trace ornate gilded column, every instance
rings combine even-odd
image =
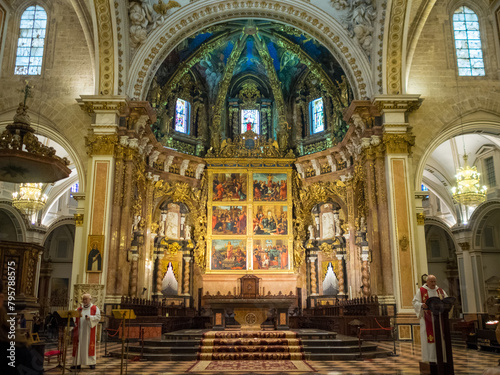
[[[344,295],[345,293],[345,288],[344,283],[345,285],[344,274],[344,270],[343,261],[344,255],[340,254],[336,255],[338,262],[338,271],[339,295]]]
[[[184,261],[184,279],[182,291],[184,295],[189,295],[190,293],[190,281],[191,265],[192,257],[188,256],[189,257],[183,257]]]
[[[369,254],[362,254],[361,257],[362,267],[361,265],[362,283],[362,294],[365,296],[370,296],[371,294],[370,268],[369,263]]]
[[[88,184],[86,188],[86,200],[82,247],[78,249],[75,248],[73,273],[77,278],[77,284],[94,285],[106,285],[108,275],[109,259],[115,260],[112,253],[117,249],[110,249],[111,229],[111,213],[113,193],[113,187],[115,168],[115,154],[118,144],[118,129],[120,121],[120,110],[128,104],[125,96],[82,95],[77,101],[83,110],[87,112],[92,117],[90,134],[86,139],[87,152],[89,156],[88,167]],[[116,296],[105,301],[112,303],[119,301],[120,296]]]
[[[311,292],[311,296],[315,296],[318,295],[317,274],[316,266],[316,262],[317,258],[315,257],[310,257],[308,259],[310,270],[310,274]]]
[[[389,224],[391,241],[393,280],[397,310],[400,314],[413,313],[412,300],[415,292],[418,279],[416,263],[416,248],[415,225],[416,217],[415,213],[413,189],[414,183],[411,171],[409,156],[415,138],[407,121],[407,114],[421,105],[420,95],[382,95],[374,98],[373,103],[378,106],[383,120],[383,140],[386,150],[385,165],[387,181],[387,194],[389,210]]]

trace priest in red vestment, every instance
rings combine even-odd
[[[417,316],[420,320],[421,353],[423,362],[436,362],[436,356],[435,337],[431,311],[428,308],[426,304],[427,299],[433,297],[438,297],[442,299],[448,296],[443,290],[436,285],[436,277],[433,275],[429,275],[426,280],[426,284],[417,290],[416,294],[413,300],[413,305]]]
[[[75,326],[73,330],[73,352],[72,352],[74,364],[71,368],[81,368],[81,365],[88,365],[91,369],[95,369],[96,361],[96,334],[97,326],[101,318],[99,308],[91,303],[91,294],[84,294],[82,297],[82,306],[77,309],[80,313],[80,317],[75,319]]]

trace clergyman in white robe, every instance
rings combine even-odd
[[[429,343],[427,338],[426,323],[424,317],[425,311],[423,307],[422,297],[420,287],[416,293],[412,302],[414,307],[415,312],[420,321],[420,332],[421,344],[422,362],[436,362],[436,346],[435,342]],[[448,297],[446,293],[436,285],[433,289],[426,284],[422,287],[427,290],[428,298],[435,297],[439,297],[438,293],[438,289],[442,290],[444,297]],[[433,275],[429,275],[428,278],[432,276]]]
[[[96,356],[97,350],[96,348],[97,326],[101,318],[99,308],[91,303],[87,304],[78,309],[81,313],[81,318],[79,318],[78,327],[78,335],[77,340],[74,340],[73,356],[74,365],[77,366],[83,365],[94,366],[96,365]],[[95,309],[95,315],[91,311]],[[93,328],[95,334],[91,334]],[[94,353],[94,355],[89,355],[89,353]]]

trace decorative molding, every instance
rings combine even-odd
[[[402,59],[403,47],[404,25],[408,0],[393,0],[389,23],[389,30],[387,54],[387,65],[386,69],[387,79],[387,92],[390,94],[403,94],[404,91],[402,79]]]
[[[74,284],[74,300],[70,302],[70,308],[75,309],[79,307],[80,305],[82,295],[87,293],[91,295],[92,299],[91,300],[92,304],[96,305],[102,312],[104,305],[105,292],[104,289],[105,285],[101,284]]]
[[[87,154],[90,156],[97,155],[115,155],[115,149],[118,144],[118,135],[98,135],[92,134],[85,138],[85,142],[87,150]]]
[[[425,225],[425,214],[423,213],[417,213],[416,215],[417,221],[417,225]]]
[[[114,94],[114,46],[112,20],[110,3],[109,0],[94,0],[98,36],[99,62],[98,92],[102,95],[110,95]]]

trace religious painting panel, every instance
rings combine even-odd
[[[247,235],[247,206],[213,206],[212,211],[212,235]]]
[[[88,235],[87,258],[87,265],[86,270],[88,273],[97,272],[102,272],[103,255],[104,247],[104,235]]]
[[[253,214],[253,233],[257,235],[288,235],[288,206],[272,205],[263,205],[261,206],[255,206]]]
[[[288,193],[287,188],[287,173],[253,173],[253,193],[254,201],[279,201],[283,202],[287,200]]]
[[[253,270],[289,270],[289,264],[288,239],[276,239],[260,239],[254,240],[253,253]]]
[[[247,270],[247,262],[246,239],[212,239],[211,256],[210,258],[211,262],[211,270]]]
[[[236,201],[247,201],[247,174],[241,173],[213,173],[212,190],[212,201],[216,202],[219,201],[223,202]]]
[[[50,304],[51,307],[58,307],[60,306],[66,308],[68,304],[68,300],[69,280],[68,278],[52,278],[51,281]]]

